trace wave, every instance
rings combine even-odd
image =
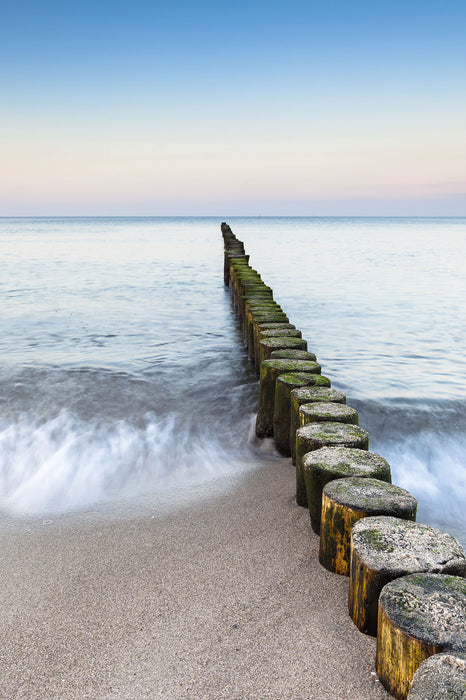
[[[464,427],[466,423],[466,402],[458,400],[412,402],[400,399],[388,402],[364,401],[348,401],[359,410],[360,425],[370,431],[370,449],[382,455],[391,465],[393,482],[411,492],[418,500],[418,520],[431,524],[453,534],[466,546],[466,518],[463,510],[466,499],[466,435]]]
[[[464,510],[466,499],[466,466],[464,458],[466,447],[466,436],[460,433],[444,437],[437,436],[428,430],[415,436],[402,440],[398,445],[390,444],[383,450],[383,454],[392,466],[392,477],[394,482],[413,493],[418,500],[418,520],[430,523],[453,534],[466,546],[466,520]]]
[[[184,486],[245,469],[247,450],[233,452],[220,433],[217,437],[208,432],[200,432],[196,423],[173,413],[160,417],[148,412],[137,424],[124,420],[108,422],[83,420],[64,408],[56,417],[46,421],[24,414],[15,421],[0,426],[0,507],[4,512],[17,515],[36,515],[44,513],[59,513],[91,506],[100,502],[146,494],[182,483]]]

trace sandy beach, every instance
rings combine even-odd
[[[346,613],[348,580],[328,572],[317,563],[318,539],[311,531],[308,513],[293,503],[294,471],[288,460],[271,460],[267,466],[238,478],[238,484],[199,503],[186,504],[170,512],[127,518],[65,518],[39,521],[33,526],[8,527],[2,536],[1,598],[2,626],[0,698],[11,700],[18,698],[123,698],[265,700],[293,699],[328,700],[389,698],[374,675],[375,640],[358,632]]]

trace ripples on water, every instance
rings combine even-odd
[[[246,439],[257,398],[257,382],[246,360],[228,292],[223,289],[220,219],[4,219],[0,221],[0,287],[5,304],[0,371],[0,486],[4,511],[26,514],[62,511],[120,497],[155,491],[162,485],[201,481],[261,461],[263,454]],[[466,291],[461,263],[465,258],[466,220],[320,219],[231,219],[232,230],[244,241],[252,262],[315,352],[334,386],[345,391],[371,435],[371,448],[390,460],[395,482],[411,490],[419,499],[419,519],[439,525],[466,540],[466,525],[462,511],[466,496],[465,454],[466,362],[463,352],[466,323],[462,309]]]

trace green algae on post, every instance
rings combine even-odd
[[[295,330],[296,327],[292,323],[275,322],[267,323],[263,323],[257,324],[257,330],[260,332],[267,330],[273,330],[286,329]]]
[[[237,259],[241,258],[247,263],[249,259],[249,255],[243,254],[245,253],[240,251],[245,249],[238,249],[236,252],[232,251],[225,251],[224,258],[224,284],[229,287],[230,279],[230,273],[231,261],[233,258]]]
[[[322,504],[322,492],[325,485],[333,480],[348,477],[372,478],[391,483],[391,471],[388,462],[378,454],[362,449],[340,446],[333,447],[323,447],[317,450],[305,454],[303,458],[303,474],[312,528],[316,534],[320,534],[320,527]]]
[[[306,490],[303,473],[303,457],[307,453],[325,446],[338,446],[353,447],[368,450],[369,442],[369,434],[363,429],[354,425],[331,422],[310,424],[300,428],[296,431],[296,503],[303,507],[308,507]]]
[[[443,652],[466,653],[466,580],[461,577],[438,574],[420,573],[398,578],[388,583],[382,590],[379,600],[376,665],[377,675],[388,692],[399,700],[403,700],[407,697],[414,674],[422,662],[431,655]]]
[[[265,360],[269,360],[271,352],[276,349],[297,349],[307,351],[307,341],[301,338],[290,336],[285,336],[281,337],[275,337],[263,338],[259,340],[259,345],[255,355],[259,357],[259,362],[261,363]]]
[[[289,323],[288,318],[279,305],[272,306],[271,304],[258,306],[248,302],[245,307],[245,315],[243,320],[244,334],[248,344],[255,348],[257,344],[255,339],[257,326],[263,323]]]
[[[290,444],[292,463],[296,466],[296,432],[300,426],[299,419],[299,409],[301,405],[313,402],[327,402],[346,404],[346,395],[340,391],[333,389],[330,390],[330,385],[328,385],[328,391],[320,387],[305,387],[293,389],[290,394]]]
[[[257,286],[252,288],[248,287],[243,295],[240,296],[237,301],[237,308],[239,309],[239,313],[242,320],[246,317],[246,309],[249,308],[255,304],[270,304],[275,306],[276,304],[273,300],[272,291],[265,287],[261,287]]]
[[[276,304],[264,304],[260,306],[255,305],[248,308],[245,313],[245,320],[247,324],[256,325],[267,322],[273,323],[276,322],[288,323],[290,321],[280,306]]]
[[[296,328],[293,324],[285,322],[268,322],[257,324],[251,322],[250,328],[248,334],[248,338],[247,342],[249,355],[254,360],[254,354],[256,342],[256,338],[259,332],[263,330],[274,329],[288,329],[293,330]]]
[[[292,324],[284,322],[277,322],[254,324],[252,323],[248,325],[246,322],[247,327],[246,336],[246,342],[248,350],[248,355],[253,362],[255,359],[255,347],[257,343],[256,338],[261,331],[272,329],[270,330],[287,329],[294,330],[295,326]],[[312,359],[310,358],[300,358],[303,359]]]
[[[285,313],[280,308],[274,309],[249,309],[246,313],[244,323],[244,331],[248,347],[252,347],[252,356],[254,359],[257,352],[258,344],[258,328],[264,324],[288,324],[289,320]]]
[[[320,375],[321,371],[321,367],[318,363],[310,361],[290,360],[267,360],[262,362],[260,368],[259,403],[256,425],[256,435],[261,438],[266,437],[271,437],[273,434],[273,424],[275,391],[275,381],[278,376],[287,372],[294,371]],[[300,340],[298,339],[288,339],[291,340]]]
[[[285,359],[308,360],[317,361],[317,358],[315,354],[311,352],[292,349],[279,349],[271,352],[270,359]]]
[[[291,456],[290,437],[290,392],[298,387],[309,386],[330,387],[330,379],[321,375],[311,375],[300,372],[290,372],[279,376],[276,381],[275,388],[273,431],[275,445],[278,451],[285,456]],[[315,359],[314,355],[305,352],[304,355],[310,355],[310,357],[301,359]]]
[[[329,570],[345,576],[349,576],[350,557],[351,529],[356,522],[362,518],[375,515],[388,515],[415,521],[417,506],[417,501],[409,492],[395,485],[372,478],[349,477],[331,481],[325,485],[322,495],[322,509],[321,514],[319,560],[322,565]]]
[[[259,304],[274,304],[272,290],[263,284],[251,283],[249,284],[240,284],[234,294],[234,304],[240,311],[240,316],[244,318],[246,304],[257,302]]]
[[[314,423],[330,421],[358,425],[359,423],[357,410],[345,404],[334,402],[311,402],[313,403],[302,404],[299,409],[299,419],[300,427],[310,423]]]
[[[280,310],[271,309],[255,310],[251,315],[251,319],[254,324],[258,324],[268,322],[289,322],[289,318],[287,317],[286,313]]]
[[[259,338],[280,337],[284,336],[289,337],[293,337],[302,338],[302,332],[297,329],[286,328],[282,329],[268,328],[270,329],[264,329],[259,331]]]
[[[350,582],[349,586],[348,605],[350,616],[360,631],[376,636],[377,632],[378,599],[383,586],[395,578],[419,572],[448,574],[465,577],[466,573],[466,560],[462,546],[454,537],[433,527],[403,519],[387,516],[374,516],[361,519],[352,528],[351,541]]]

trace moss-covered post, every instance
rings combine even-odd
[[[284,314],[282,307],[277,302],[272,299],[265,299],[261,300],[250,300],[245,305],[245,322],[252,324],[256,316],[265,315]],[[280,318],[280,322],[288,323],[289,319],[284,321]]]
[[[250,324],[248,328],[247,340],[248,354],[251,360],[255,361],[255,353],[256,337],[262,330],[286,329],[295,330],[295,326],[293,324],[284,322],[275,323]],[[313,359],[311,358],[292,358],[295,359]]]
[[[277,306],[276,308],[267,308],[257,309],[250,310],[251,319],[253,324],[280,322],[288,323],[289,319],[286,314],[281,308]]]
[[[330,421],[356,425],[360,424],[357,410],[347,405],[336,402],[311,402],[313,403],[302,404],[299,409],[299,422],[301,427],[310,423],[320,423]]]
[[[280,305],[272,300],[260,300],[249,299],[245,304],[245,321],[248,322],[254,323],[256,317],[264,315],[269,316],[274,316],[278,315],[281,317],[280,322],[286,323],[289,321],[282,321],[284,312]]]
[[[261,363],[260,373],[259,396],[259,403],[256,424],[256,435],[261,438],[266,437],[271,437],[273,434],[273,424],[275,392],[275,386],[276,378],[281,374],[293,371],[309,374],[321,374],[321,366],[316,362],[296,360],[267,360]]]
[[[250,276],[260,279],[260,275],[250,267],[247,256],[237,252],[236,255],[227,255],[228,265],[228,273],[230,290],[232,294],[232,298],[234,296],[238,278],[245,275]]]
[[[237,307],[237,301],[240,296],[245,293],[245,288],[250,285],[259,285],[263,284],[261,277],[257,272],[245,264],[240,264],[238,260],[234,260],[230,268],[230,285],[233,303]]]
[[[251,345],[254,349],[253,355],[255,356],[257,350],[255,340],[256,330],[257,326],[267,323],[289,323],[289,319],[279,305],[274,306],[270,305],[266,306],[259,306],[253,305],[249,308],[246,308],[245,317],[244,333],[247,344]]]
[[[330,402],[346,404],[346,395],[340,391],[334,389],[328,390],[325,388],[309,386],[293,389],[290,394],[290,437],[289,435],[292,463],[296,466],[296,432],[300,426],[299,417],[299,409],[301,405],[313,402],[322,402],[326,403]]]
[[[452,536],[428,525],[388,516],[374,516],[359,520],[352,528],[351,537],[351,555],[348,605],[350,616],[360,631],[377,636],[378,601],[381,590],[390,580],[415,573],[436,573],[466,576],[466,561],[463,549],[459,542]]]
[[[235,285],[233,296],[234,305],[240,317],[244,317],[244,310],[245,304],[244,297],[252,297],[257,294],[260,298],[257,298],[257,303],[262,302],[273,302],[272,297],[272,290],[259,279],[258,280],[250,279],[246,281],[241,279],[239,279]],[[262,297],[268,292],[266,300]],[[240,302],[243,298],[243,303]]]
[[[376,669],[379,678],[389,693],[399,700],[403,700],[407,697],[415,671],[425,659],[432,655],[444,652],[466,653],[466,578],[439,574],[420,573],[398,578],[390,582],[383,588],[379,598]]]
[[[275,299],[274,301],[273,296],[271,298],[259,299],[252,299],[248,301],[245,305],[245,314],[251,313],[252,314],[262,311],[269,312],[271,308],[274,310],[284,311]]]
[[[224,284],[229,287],[230,279],[230,271],[231,263],[232,259],[242,259],[247,263],[249,260],[249,255],[247,255],[243,252],[238,251],[238,252],[225,251],[224,256]]]
[[[255,353],[256,370],[260,371],[261,364],[266,360],[271,360],[270,355],[273,350],[280,349],[294,349],[307,351],[307,341],[298,337],[293,337],[283,336],[281,337],[275,337],[263,338],[259,340],[259,345]]]
[[[327,422],[307,425],[298,429],[296,433],[296,501],[298,505],[307,508],[308,506],[306,489],[303,472],[303,459],[305,454],[326,446],[342,446],[368,450],[369,438],[368,432],[358,426],[333,422]]]
[[[315,353],[308,351],[304,351],[292,349],[279,349],[271,352],[271,355],[269,359],[286,359],[305,360],[318,361]]]
[[[260,301],[256,300],[248,300],[245,305],[245,318],[244,323],[247,330],[246,336],[251,332],[253,335],[253,331],[248,331],[251,325],[254,329],[254,324],[257,323],[256,318],[266,315],[267,319],[272,316],[272,322],[277,322],[288,323],[289,320],[283,320],[285,314],[279,304],[272,300],[264,300]]]
[[[244,289],[245,285],[241,284],[241,282],[244,277],[234,273],[231,271],[230,283],[232,304],[240,316],[240,305],[239,301],[242,295],[243,297],[247,293]],[[249,278],[250,282],[251,289],[253,288],[252,284],[262,285],[260,278],[254,279]]]
[[[268,328],[270,329],[260,330],[259,333],[259,339],[277,337],[291,337],[302,338],[302,332],[294,327],[294,329],[288,328],[276,329],[278,328]]]
[[[239,297],[237,306],[243,325],[246,315],[246,309],[251,305],[258,304],[271,304],[276,305],[273,301],[273,294],[271,289],[265,285],[254,285],[246,288],[245,292],[246,293]]]
[[[273,427],[274,442],[277,450],[283,455],[288,457],[291,455],[290,442],[290,392],[294,389],[305,386],[330,387],[330,380],[322,375],[313,375],[297,372],[290,372],[277,377],[275,388]],[[291,351],[294,352],[300,352],[306,356],[301,359],[308,359],[315,362],[315,357],[312,353],[308,353],[303,351]],[[291,352],[282,350],[281,352]]]
[[[259,348],[259,344],[264,331],[297,331],[296,327],[292,324],[283,322],[280,326],[276,323],[268,322],[263,323],[254,321],[254,322],[251,326],[251,333],[252,353],[256,363],[256,369],[258,370],[260,365]],[[301,337],[301,335],[295,335],[292,333],[282,333],[278,335],[285,335],[291,337]],[[276,334],[267,334],[269,335],[264,337],[274,337]]]
[[[371,478],[349,477],[328,482],[323,489],[320,534],[319,562],[328,570],[349,577],[350,558],[351,530],[354,524],[362,518],[377,515],[388,515],[404,519],[415,520],[417,505],[416,499],[407,491],[395,485]]]
[[[350,477],[372,478],[391,483],[391,471],[388,462],[379,455],[367,450],[340,446],[324,447],[306,454],[303,458],[303,471],[306,493],[312,528],[316,534],[320,534],[320,526],[322,506],[322,492],[326,484],[333,480]]]

